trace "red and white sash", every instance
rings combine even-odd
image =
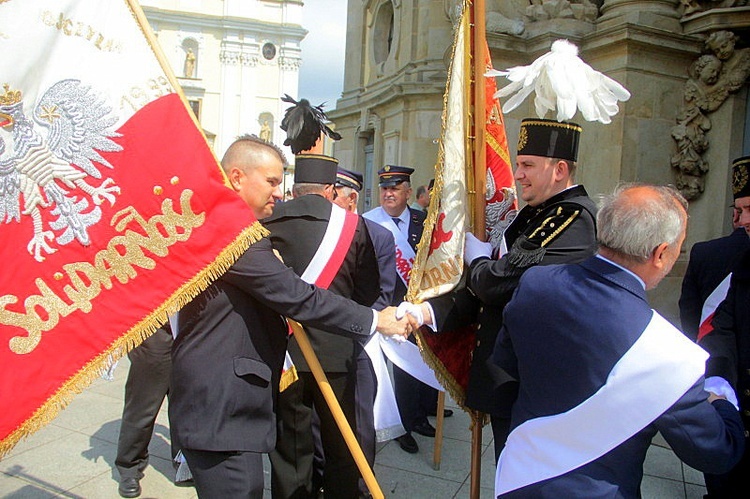
[[[614,366],[602,388],[584,402],[564,413],[528,420],[512,431],[498,462],[495,486],[495,497],[523,487],[565,474],[597,459],[622,443],[655,420],[677,401],[705,373],[705,364],[708,354],[692,342],[654,310],[651,321],[640,337]]]
[[[320,288],[327,289],[339,271],[353,240],[359,216],[331,203],[332,210],[325,234],[316,252],[300,278],[310,284],[314,284]],[[287,349],[282,371],[280,388],[281,392],[296,379],[296,374],[291,381],[287,373],[292,373],[295,367]]]
[[[416,255],[409,242],[406,235],[401,231],[390,216],[385,211],[381,206],[365,213],[362,216],[373,221],[386,228],[391,232],[394,238],[396,249],[396,263],[397,273],[408,289],[409,279]]]
[[[726,298],[730,285],[732,273],[730,272],[726,277],[712,292],[707,298],[704,303],[702,309],[698,333],[696,341],[699,341],[713,330],[712,321],[716,310],[721,302]]]

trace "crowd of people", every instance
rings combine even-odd
[[[156,412],[168,393],[173,455],[184,456],[199,498],[263,497],[262,454],[270,455],[272,498],[368,498],[368,489],[312,371],[306,351],[290,331],[285,316],[303,323],[311,344],[370,467],[374,465],[378,423],[376,396],[386,383],[366,349],[375,331],[403,342],[419,327],[431,335],[476,323],[475,337],[465,407],[490,415],[497,466],[496,497],[639,497],[646,449],[658,431],[683,461],[706,474],[708,498],[739,497],[748,463],[744,425],[750,424],[750,269],[750,156],[733,162],[735,233],[729,238],[693,247],[680,301],[682,333],[649,306],[646,295],[669,273],[680,253],[687,227],[687,201],[672,187],[640,184],[621,185],[597,206],[576,178],[581,125],[531,118],[521,122],[514,176],[525,204],[506,231],[500,249],[466,234],[464,279],[456,290],[420,304],[404,303],[410,269],[423,229],[432,185],[419,187],[411,207],[411,167],[385,164],[378,172],[380,206],[358,216],[362,174],[342,168],[333,157],[303,153],[296,157],[292,199],[280,203],[285,155],[272,143],[250,135],[237,138],[221,160],[229,182],[267,230],[228,271],[178,313],[177,318],[132,352],[116,466],[120,473],[120,496],[138,497]],[[436,436],[428,417],[437,411],[437,391],[394,364],[392,368],[395,405],[403,430],[393,435],[406,453],[420,451],[412,433]],[[281,391],[280,380],[290,358],[299,379]]]

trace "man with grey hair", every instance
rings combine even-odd
[[[696,469],[718,473],[731,468],[742,454],[744,446],[743,426],[736,408],[722,396],[704,391],[705,352],[648,306],[646,295],[671,270],[685,237],[688,204],[675,189],[659,186],[629,185],[621,187],[605,200],[597,215],[599,253],[578,264],[538,266],[526,271],[504,313],[504,324],[493,353],[493,361],[519,380],[519,396],[512,409],[511,432],[498,464],[495,493],[499,497],[639,497],[644,457],[654,435],[659,431],[681,459]]]

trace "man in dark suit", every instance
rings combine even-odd
[[[393,234],[396,247],[396,266],[398,275],[394,295],[394,305],[402,302],[406,294],[409,276],[417,245],[422,237],[426,213],[408,207],[408,201],[411,195],[410,176],[414,169],[401,166],[388,165],[378,171],[380,192],[380,206],[367,212],[363,216],[385,227]],[[427,419],[428,414],[436,410],[437,402],[437,391],[413,377],[394,364],[393,368],[394,388],[402,423],[407,433],[397,438],[401,448],[410,453],[418,453],[418,444],[410,433],[414,431],[425,436],[434,437],[435,430]]]
[[[595,205],[582,185],[574,184],[581,127],[573,123],[534,119],[524,119],[521,126],[514,178],[521,188],[521,198],[527,203],[505,232],[504,241],[508,251],[499,259],[491,258],[490,243],[482,243],[467,233],[465,260],[470,267],[468,282],[472,292],[464,289],[430,300],[422,306],[424,317],[434,316],[433,329],[450,331],[459,329],[473,322],[478,322],[475,347],[472,354],[465,406],[490,415],[494,441],[495,459],[499,457],[509,431],[511,407],[516,397],[517,383],[489,361],[497,334],[501,327],[503,310],[524,272],[532,266],[579,262],[594,254],[596,247]]]
[[[288,328],[281,314],[338,334],[365,338],[375,329],[388,334],[409,334],[412,325],[396,321],[391,308],[379,313],[328,291],[309,285],[300,279],[274,255],[270,241],[264,235],[267,231],[258,223],[253,223],[246,232],[254,241],[229,270],[181,310],[179,317],[179,333],[174,342],[172,353],[171,397],[169,408],[171,428],[184,453],[194,477],[199,497],[228,497],[261,498],[263,494],[262,454],[273,449],[276,436],[275,408],[281,372],[286,349]],[[275,201],[281,198],[280,188],[285,160],[278,148],[255,137],[245,135],[231,145],[221,163],[232,186],[251,209],[256,219],[266,218],[272,213]]]
[[[721,294],[721,290],[716,290],[727,277],[740,256],[750,247],[750,239],[744,229],[739,224],[739,212],[733,207],[733,224],[734,230],[730,235],[715,239],[694,244],[691,250],[689,261],[683,280],[681,294],[679,300],[680,317],[683,332],[694,341],[698,340],[703,309],[709,296],[716,291]],[[716,305],[721,302],[726,293],[721,296],[717,296]],[[710,319],[704,326],[704,331],[710,324]]]
[[[337,160],[328,156],[301,154],[296,157],[293,199],[275,208],[273,215],[262,222],[271,231],[270,240],[284,262],[306,281],[321,284],[315,272],[317,266],[331,272],[329,290],[370,307],[380,295],[379,274],[374,249],[362,218],[332,203],[337,175]],[[320,422],[318,426],[324,459],[322,482],[325,497],[353,498],[357,496],[359,472],[320,389],[293,336],[289,343],[289,351],[300,378],[280,394],[277,443],[270,456],[272,465],[272,494],[275,499],[285,499],[310,496],[313,491],[313,457],[315,448],[312,430],[313,410]],[[356,371],[357,359],[364,351],[364,341],[360,338],[339,336],[319,329],[309,328],[309,339],[333,390],[353,430],[357,431],[358,420],[355,416]]]
[[[504,322],[492,359],[520,382],[519,396],[512,409],[512,429],[498,464],[495,496],[505,498],[568,497],[572,496],[639,498],[645,455],[652,439],[658,430],[680,458],[698,470],[717,472],[731,468],[743,453],[743,425],[734,406],[722,397],[704,392],[705,353],[648,306],[646,295],[670,271],[680,252],[687,221],[687,203],[676,190],[666,187],[636,185],[618,189],[602,206],[597,217],[599,254],[579,264],[538,266],[526,271],[504,313]]]
[[[746,428],[750,429],[750,307],[750,249],[740,254],[732,270],[731,279],[726,297],[717,308],[711,322],[712,330],[700,340],[699,344],[709,352],[710,358],[707,364],[706,375],[728,380],[734,388],[738,397],[737,402],[741,410],[742,419]],[[718,498],[739,498],[747,495],[750,466],[750,440],[746,431],[746,449],[742,460],[728,473],[721,475],[706,475],[707,498]],[[738,223],[746,238],[750,235],[750,155],[733,161],[733,181],[734,207],[738,216]]]

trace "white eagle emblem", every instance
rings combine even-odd
[[[12,141],[11,150],[6,155],[6,144],[0,132],[0,222],[20,221],[20,215],[32,216],[33,236],[27,247],[28,252],[40,263],[45,259],[44,255],[56,252],[52,239],[59,245],[65,245],[74,240],[85,246],[90,244],[88,229],[102,218],[99,206],[106,199],[112,206],[120,189],[110,177],[93,187],[86,178],[102,179],[102,175],[94,162],[109,168],[114,168],[98,151],[119,151],[123,148],[110,138],[121,136],[110,129],[117,121],[111,107],[78,80],[61,80],[46,91],[34,109],[32,122],[24,113],[21,92],[4,85],[5,93],[0,95],[0,130],[9,131]],[[47,210],[55,218],[48,223],[50,230],[45,230],[41,210]],[[46,129],[46,139],[40,131]],[[89,197],[94,204],[90,209]],[[19,207],[23,198],[23,210]]]

